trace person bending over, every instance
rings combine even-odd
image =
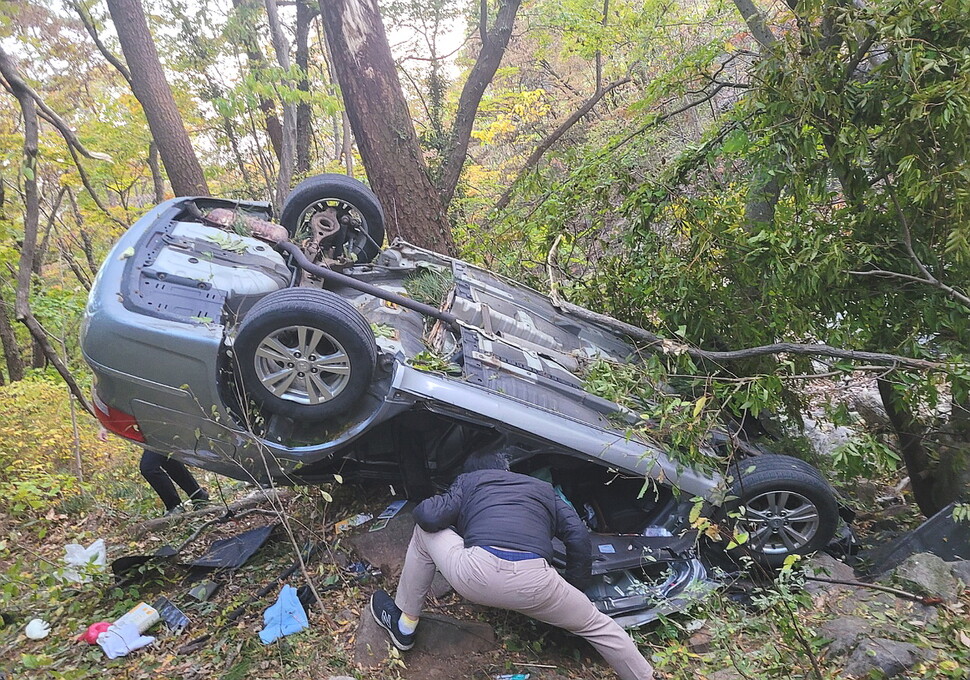
[[[586,638],[624,680],[654,680],[653,670],[629,635],[613,620],[598,610],[581,590],[588,583],[592,564],[591,543],[587,529],[573,508],[560,498],[550,483],[510,471],[508,455],[502,452],[472,456],[446,493],[423,500],[414,510],[415,525],[395,597],[380,589],[371,596],[371,614],[399,650],[412,649],[417,627],[436,569],[462,597],[482,605],[513,610]],[[551,564],[554,536],[565,544],[567,565],[563,576]]]

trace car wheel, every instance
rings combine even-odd
[[[314,289],[289,288],[269,294],[253,306],[240,325],[233,344],[234,362],[239,382],[247,397],[270,412],[295,419],[323,420],[343,413],[354,405],[370,385],[375,369],[377,353],[375,339],[368,323],[354,306],[333,293]]]
[[[734,552],[751,556],[757,562],[768,567],[779,567],[790,554],[806,555],[825,547],[833,538],[839,522],[838,505],[834,491],[815,468],[805,462],[787,456],[771,454],[744,459],[731,468],[732,485],[728,502],[721,509],[722,517],[733,520],[737,533],[747,534],[747,540]]]
[[[281,223],[296,240],[312,238],[326,232],[327,247],[332,247],[335,255],[352,255],[358,263],[369,262],[379,253],[385,234],[383,210],[375,194],[361,182],[345,175],[335,174],[323,174],[308,178],[296,186],[285,200],[281,216]]]

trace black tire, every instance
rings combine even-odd
[[[831,541],[838,527],[839,513],[835,492],[814,467],[800,460],[783,455],[767,454],[745,459],[732,466],[729,473],[732,479],[729,499],[720,510],[720,518],[734,524],[737,530],[747,534],[748,538],[733,554],[746,554],[763,566],[779,567],[790,554],[806,555],[823,548]]]
[[[288,288],[269,294],[252,307],[240,325],[233,344],[234,365],[238,380],[246,396],[270,412],[297,420],[316,421],[328,419],[347,411],[364,395],[373,378],[377,355],[376,343],[369,324],[353,305],[331,292],[305,288]]]
[[[358,263],[370,262],[379,253],[385,237],[384,214],[376,195],[369,188],[359,181],[347,176],[338,174],[322,174],[305,179],[293,189],[285,200],[281,216],[281,223],[288,231],[291,237],[298,237],[314,214],[330,207],[335,208],[339,218],[349,217],[349,227],[345,231],[342,243],[345,254],[353,255]]]

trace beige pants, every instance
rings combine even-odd
[[[543,558],[514,562],[501,559],[478,547],[465,548],[462,538],[450,529],[429,533],[416,526],[408,549],[395,600],[396,605],[409,616],[416,617],[421,614],[436,568],[460,595],[466,599],[482,605],[513,610],[581,636],[591,643],[624,680],[653,680],[653,671],[629,635],[613,620],[599,611],[583,593],[566,582]]]

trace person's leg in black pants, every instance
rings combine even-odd
[[[140,463],[140,471],[142,475],[155,491],[165,506],[167,512],[179,506],[181,501],[175,486],[176,483],[183,489],[189,498],[195,501],[208,501],[208,495],[199,485],[185,465],[174,459],[150,450],[144,450]]]
[[[165,456],[154,451],[144,450],[140,462],[140,472],[162,501],[167,511],[171,510],[179,506],[181,501],[172,480],[162,466],[168,461]]]

